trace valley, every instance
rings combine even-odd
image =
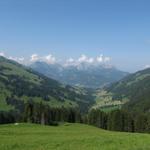
[[[104,149],[119,149],[120,146],[124,146],[125,150],[130,148],[135,149],[140,148],[144,150],[149,148],[149,135],[137,133],[149,133],[150,131],[149,107],[150,69],[146,69],[124,77],[116,82],[97,89],[67,85],[50,78],[26,66],[24,66],[14,61],[8,59],[4,57],[0,57],[0,123],[9,125],[0,125],[0,131],[3,145],[0,148],[8,150],[11,149],[15,150],[24,149],[40,149],[44,150],[48,148],[53,149],[65,149],[70,149],[70,147],[74,147],[76,149],[89,149],[93,148],[98,149],[101,147]],[[147,143],[144,145],[140,140],[142,137]],[[22,137],[22,142],[17,143],[19,137]],[[129,138],[135,138],[135,140],[130,143]],[[5,138],[9,140],[8,147],[6,144]],[[119,133],[119,131],[126,132],[135,132],[133,133]],[[15,137],[13,141],[10,140],[13,135]],[[70,135],[73,139],[67,139]],[[38,133],[36,140],[33,140]],[[24,146],[26,142],[29,143],[25,146]],[[50,139],[52,142],[48,143]],[[63,142],[67,144],[62,145]],[[124,145],[128,142],[127,146]],[[40,139],[46,139],[44,141]],[[29,137],[30,141],[27,140]]]
[[[72,86],[76,86],[86,88],[90,88],[95,89],[103,87],[119,80],[128,75],[129,73],[122,71],[119,70],[114,67],[107,64],[91,64],[84,62],[79,63],[75,64],[68,65],[56,64],[49,64],[45,62],[39,61],[40,62],[35,62],[30,65],[29,67],[30,67],[38,72],[43,74],[48,77],[56,80],[62,83],[67,84]]]
[[[50,0],[0,0],[0,150],[150,150],[150,0]]]

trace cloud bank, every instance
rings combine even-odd
[[[111,62],[111,58],[107,56],[105,56],[102,54],[98,55],[100,56],[92,57],[88,57],[87,55],[83,54],[78,58],[75,58],[77,59],[71,57],[67,59],[62,61],[63,60],[58,60],[56,57],[51,54],[45,55],[46,56],[41,56],[35,53],[28,57],[27,58],[23,57],[16,57],[4,55],[6,54],[4,52],[0,52],[0,56],[6,57],[7,58],[18,62],[22,64],[29,64],[39,61],[41,62],[45,62],[49,64],[60,64],[64,66],[74,66],[79,65],[84,63],[89,64],[106,64]]]
[[[40,56],[37,54],[32,54],[30,57],[30,62],[32,62],[32,63],[37,61],[41,61],[45,62],[49,64],[53,64],[56,63],[56,58],[51,54],[49,54],[45,56]]]
[[[111,58],[110,57],[106,57],[102,54],[98,55],[100,56],[94,57],[89,57],[84,54],[83,54],[77,59],[75,59],[71,58],[67,59],[64,65],[67,66],[73,65],[77,65],[85,63],[90,64],[96,64],[94,65],[99,64],[106,64],[111,62]]]

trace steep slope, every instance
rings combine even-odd
[[[28,101],[38,102],[36,103],[42,102],[51,106],[52,107],[58,107],[62,106],[67,107],[79,107],[83,111],[87,110],[87,109],[93,102],[92,100],[93,98],[87,90],[79,88],[75,88],[70,86],[64,85],[52,79],[48,78],[43,75],[42,75],[15,62],[7,59],[3,57],[0,57],[0,110],[2,111],[17,110],[22,111],[24,104]]]
[[[126,76],[128,73],[120,71],[113,67],[111,67],[100,65],[95,65],[83,63],[77,66],[65,66],[65,67],[59,64],[49,64],[42,62],[34,62],[30,67],[38,72],[43,74],[47,76],[48,77],[50,77],[59,81],[62,83],[75,86],[78,86],[90,88],[96,88],[103,87],[103,86],[119,80]]]
[[[112,98],[112,100],[119,100],[123,102],[125,99],[127,103],[126,103],[125,107],[131,111],[142,112],[150,112],[150,68],[135,73],[126,77],[120,81],[113,84],[109,87],[104,89],[108,92],[107,93],[111,94]]]

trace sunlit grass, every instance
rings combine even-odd
[[[21,124],[17,125],[1,125],[0,128],[0,149],[3,150],[149,150],[150,148],[150,135],[146,134],[121,133],[117,132],[111,132],[99,129],[91,126],[79,124],[67,124],[61,125],[57,127],[44,126],[29,124]]]

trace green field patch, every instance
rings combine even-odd
[[[127,133],[113,132],[102,130],[98,128],[86,125],[80,124],[65,124],[55,127],[49,126],[45,126],[30,124],[20,124],[16,125],[13,124],[9,125],[0,125],[0,149],[3,150],[149,150],[150,148],[150,135],[148,134],[139,134]]]
[[[96,96],[96,100],[95,98],[96,103],[92,108],[96,109],[99,108],[102,110],[107,111],[115,110],[116,109],[120,109],[122,106],[124,104],[129,100],[125,98],[122,100],[115,100],[113,99],[113,95],[112,93],[108,93],[108,92],[103,90],[99,90],[98,92],[97,90]]]

